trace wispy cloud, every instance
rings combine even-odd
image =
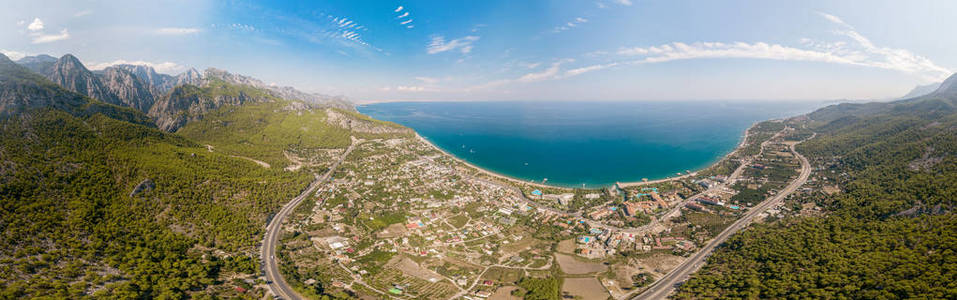
[[[46,43],[63,40],[68,39],[70,36],[67,29],[63,29],[57,34],[40,34],[35,36],[32,41],[33,44],[37,44]]]
[[[188,67],[171,62],[162,62],[158,63],[136,60],[138,61],[130,61],[121,59],[109,62],[97,63],[95,62],[87,65],[88,68],[92,70],[101,70],[111,66],[123,64],[138,65],[148,66],[154,68],[157,72],[167,74],[175,75],[188,69]]]
[[[427,46],[427,54],[435,54],[450,51],[457,50],[464,54],[470,53],[473,47],[474,42],[481,38],[478,36],[467,36],[449,41],[446,41],[444,37],[436,35],[432,37],[431,41]]]
[[[621,5],[628,6],[632,5],[632,2],[629,0],[612,0],[612,2],[616,3]]]
[[[851,43],[843,42],[816,42],[807,38],[800,40],[804,48],[758,42],[753,43],[737,42],[730,43],[714,42],[699,42],[688,44],[678,42],[648,47],[623,48],[618,51],[618,55],[642,57],[629,63],[656,63],[680,60],[718,58],[742,58],[799,61],[819,62],[863,66],[897,71],[914,75],[926,80],[940,80],[950,75],[952,71],[938,65],[926,58],[915,54],[908,50],[880,47],[859,33],[836,16],[821,13],[822,17],[842,27],[837,33],[850,39]]]
[[[569,59],[561,60],[553,63],[546,69],[538,72],[534,72],[526,74],[516,79],[516,81],[521,82],[532,82],[545,80],[550,79],[554,79],[559,73],[560,68],[562,64],[567,63],[573,61]]]
[[[392,92],[392,91],[404,93],[411,93],[434,92],[438,92],[439,90],[431,87],[423,86],[410,85],[410,86],[400,85],[395,87],[387,86],[379,88],[377,89],[384,92]]]
[[[578,17],[573,20],[559,26],[556,26],[553,30],[554,33],[559,33],[576,27],[580,25],[588,22],[588,19],[582,17]]]
[[[604,69],[613,67],[619,65],[619,63],[610,63],[606,64],[599,64],[571,69],[564,72],[564,78],[580,75],[585,73]]]
[[[329,15],[328,17],[334,29],[329,36],[336,38],[339,38],[357,43],[364,46],[370,46],[362,37],[362,32],[367,31],[367,28],[357,22],[346,17],[337,17]],[[379,48],[372,47],[373,48],[377,50]]]
[[[410,24],[414,21],[410,17],[410,13],[407,9],[403,12],[402,12],[404,8],[400,6],[394,10],[395,13],[399,13],[401,12],[402,13],[398,15],[397,14],[396,19],[404,19],[399,22],[399,24],[404,26],[408,29],[410,29],[414,28],[414,24]]]
[[[93,11],[89,9],[87,9],[79,11],[72,16],[76,17],[80,17],[89,15],[93,13]]]
[[[415,77],[415,79],[420,81],[428,85],[433,85],[439,82],[441,80],[438,78],[419,76],[420,77]]]
[[[198,33],[201,31],[199,28],[185,27],[166,27],[160,28],[155,30],[154,33],[162,35],[188,35]]]

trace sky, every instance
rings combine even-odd
[[[471,1],[202,1],[90,1],[0,0],[0,51],[13,59],[39,54],[73,54],[93,70],[119,63],[146,64],[172,76],[191,68],[215,67],[312,92],[346,96],[356,102],[395,101],[545,100],[793,100],[886,99],[903,95],[915,86],[941,81],[957,70],[957,39],[953,38],[957,23],[957,1],[850,1],[771,1],[589,0],[535,1],[493,0]]]

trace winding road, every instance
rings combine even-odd
[[[789,195],[795,191],[806,182],[810,175],[811,169],[809,162],[804,156],[797,152],[792,144],[790,149],[801,162],[801,170],[799,176],[777,194],[767,199],[751,209],[742,217],[719,234],[704,247],[656,282],[651,287],[633,299],[664,299],[674,290],[677,284],[682,282],[701,267],[706,259],[718,245],[722,244],[733,234],[747,227],[755,217],[780,203]],[[633,297],[629,294],[622,298]],[[815,137],[813,135],[807,139]]]
[[[303,299],[284,279],[279,269],[279,265],[275,257],[277,251],[278,241],[282,231],[282,224],[285,218],[304,200],[315,191],[324,182],[328,181],[334,171],[345,159],[354,148],[361,140],[353,139],[352,143],[335,163],[330,167],[328,171],[321,176],[317,177],[302,193],[294,198],[281,208],[279,212],[273,217],[267,227],[261,250],[261,258],[263,262],[264,275],[271,293],[283,299]]]

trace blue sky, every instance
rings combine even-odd
[[[41,53],[57,56],[72,52],[93,69],[124,62],[154,65],[159,71],[174,75],[188,68],[216,67],[313,92],[345,95],[358,102],[396,100],[638,100],[747,99],[832,99],[891,98],[905,93],[914,86],[942,80],[957,69],[957,39],[951,38],[957,26],[957,1],[678,1],[674,0],[504,1],[151,1],[2,1],[6,9],[0,12],[0,51],[14,58]]]

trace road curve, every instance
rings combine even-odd
[[[330,167],[328,171],[321,176],[317,177],[302,193],[294,198],[280,209],[267,226],[261,250],[261,258],[263,262],[264,275],[272,294],[283,299],[303,299],[284,279],[279,269],[278,263],[275,258],[276,250],[282,230],[282,223],[287,216],[304,200],[310,195],[324,182],[328,181],[333,172],[355,147],[359,143],[355,138],[351,144],[337,161]]]
[[[706,259],[717,246],[725,242],[731,235],[748,226],[754,217],[770,208],[775,206],[805,183],[809,177],[811,170],[808,160],[794,149],[794,145],[790,145],[790,150],[799,158],[801,165],[801,171],[798,177],[773,197],[767,199],[749,210],[746,214],[723,231],[700,250],[656,282],[648,289],[633,299],[665,299],[675,288],[676,284],[684,281],[694,272],[698,270]],[[631,296],[626,294],[625,298]]]

